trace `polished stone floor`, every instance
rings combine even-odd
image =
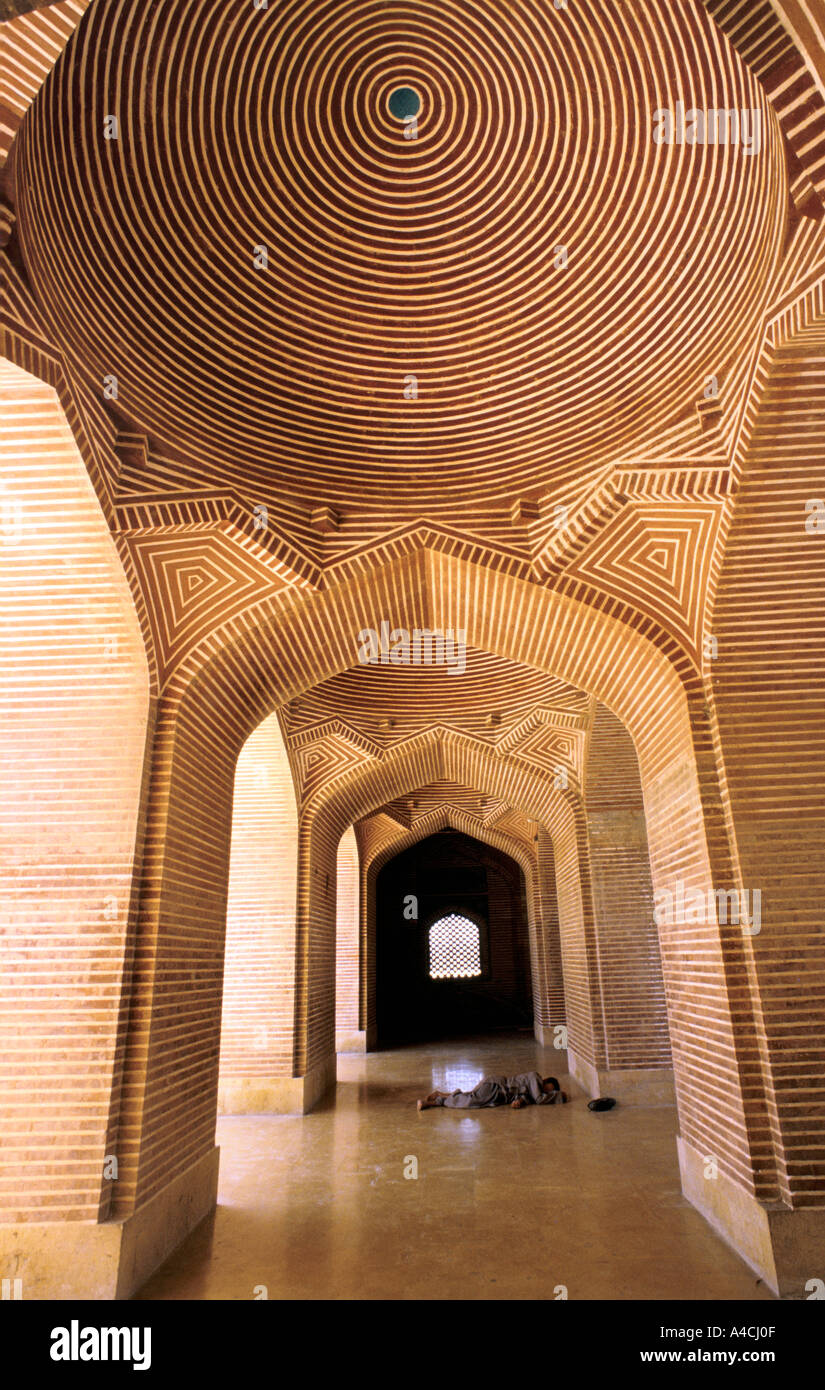
[[[629,1107],[593,1114],[580,1090],[564,1076],[564,1054],[539,1047],[527,1033],[340,1057],[338,1092],[307,1117],[226,1117],[217,1123],[221,1160],[218,1208],[135,1296],[140,1299],[248,1300],[266,1295],[269,1299],[555,1299],[563,1285],[570,1300],[723,1300],[772,1299],[770,1292],[681,1196],[675,1140],[677,1112],[671,1107]],[[433,1089],[471,1089],[483,1075],[534,1069],[558,1076],[573,1098],[568,1105],[514,1110],[417,1112],[415,1099]]]

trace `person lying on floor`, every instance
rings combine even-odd
[[[552,1104],[558,1101],[567,1102],[567,1095],[560,1089],[558,1080],[553,1077],[542,1078],[536,1071],[509,1077],[498,1076],[485,1078],[471,1091],[464,1092],[456,1089],[453,1093],[434,1091],[424,1099],[417,1102],[417,1107],[420,1111],[434,1107],[457,1108],[488,1108],[508,1104],[515,1109],[520,1109],[530,1104]]]

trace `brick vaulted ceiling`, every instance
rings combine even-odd
[[[522,665],[470,648],[465,653],[466,669],[450,672],[449,667],[362,666],[335,676],[286,704],[280,715],[299,796],[305,803],[330,776],[384,754],[424,733],[447,735],[459,733],[481,745],[488,744],[507,765],[524,764],[553,780],[565,768],[572,782],[581,778],[585,737],[592,711],[590,698],[570,685]]]
[[[5,106],[14,143],[4,186],[14,228],[8,254],[10,355],[56,384],[133,584],[159,690],[194,650],[260,604],[352,582],[362,566],[420,547],[437,547],[598,606],[649,634],[678,661],[701,667],[704,619],[764,370],[764,344],[791,330],[789,305],[823,272],[821,95],[770,6],[692,0],[596,0],[562,9],[520,0],[412,4],[361,0],[280,0],[259,11],[247,0],[63,0],[44,7],[13,5],[0,34],[14,56],[14,90]],[[762,149],[749,157],[737,146],[660,146],[652,140],[653,112],[681,101],[698,107],[753,108],[762,114]],[[379,745],[385,737],[363,705],[391,715],[387,673],[359,672],[323,687],[328,719]],[[397,85],[413,86],[421,99],[416,140],[407,139],[387,100]],[[409,728],[446,721],[435,705],[458,682],[442,671]],[[511,678],[502,723],[493,740],[519,721],[523,691]],[[470,725],[483,720],[469,691],[484,655],[475,653],[464,676]],[[305,738],[309,705],[283,717],[291,737]],[[117,376],[118,401],[103,400],[102,379]],[[119,139],[104,140],[104,119],[118,118]],[[560,709],[542,689],[530,708]]]
[[[568,716],[571,729],[586,710],[587,697],[562,681],[503,659],[470,649],[466,653],[466,671],[450,673],[449,667],[367,666],[344,672],[291,702],[284,716],[290,735],[296,736],[323,717],[340,720],[365,737],[382,742],[390,730],[393,738],[421,731],[440,719],[449,724],[452,716],[449,688],[460,683],[461,726],[475,736],[508,741],[536,707]]]
[[[245,0],[121,0],[91,7],[32,110],[19,138],[20,232],[25,260],[60,342],[90,387],[112,372],[119,378],[119,411],[175,464],[157,467],[157,485],[231,486],[276,510],[280,498],[308,507],[329,505],[363,532],[423,516],[485,533],[511,526],[510,507],[527,490],[574,502],[600,482],[606,468],[691,413],[707,377],[728,363],[761,309],[784,236],[784,165],[777,123],[753,78],[698,4],[600,0],[564,11],[530,3],[438,4],[300,0],[257,11]],[[766,141],[755,159],[731,147],[658,147],[652,140],[652,112],[689,92],[697,105],[762,108]],[[386,101],[398,84],[411,84],[422,97],[417,140],[408,140]],[[105,142],[102,123],[109,112],[121,121],[120,139]],[[268,248],[269,269],[255,268],[256,246]],[[408,373],[418,379],[418,399],[403,395]]]

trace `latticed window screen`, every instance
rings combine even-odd
[[[478,926],[468,918],[455,914],[449,914],[435,922],[429,929],[429,974],[432,979],[467,978],[481,975],[480,934]]]

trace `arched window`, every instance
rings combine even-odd
[[[480,933],[478,925],[466,917],[455,914],[449,914],[437,920],[429,929],[428,937],[429,947],[429,975],[431,979],[454,979],[476,977],[482,975]]]

